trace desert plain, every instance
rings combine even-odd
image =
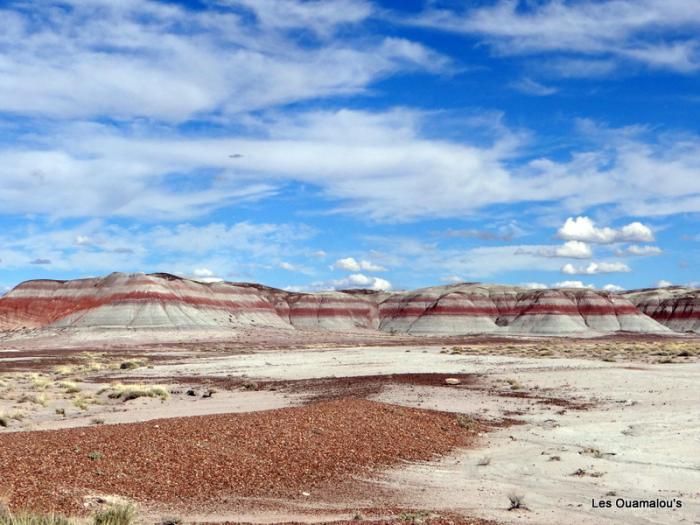
[[[34,329],[6,332],[0,340],[0,491],[10,509],[55,512],[83,521],[107,505],[132,505],[137,521],[145,523],[522,523],[641,524],[696,523],[700,512],[699,414],[700,342],[693,336],[522,337],[386,335],[365,332],[289,331],[255,327],[236,331],[202,330]],[[615,508],[617,501],[681,501],[681,508]],[[595,502],[612,500],[612,508],[597,508]]]

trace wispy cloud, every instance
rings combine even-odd
[[[32,3],[11,3],[1,10],[0,53],[3,74],[0,83],[0,111],[54,117],[90,118],[102,115],[118,119],[145,117],[177,122],[205,114],[246,112],[296,101],[363,91],[371,82],[399,71],[426,68],[434,70],[448,61],[418,44],[393,37],[361,35],[357,38],[336,36],[336,29],[356,25],[372,14],[372,5],[362,0],[334,0],[308,3],[299,0],[269,1],[229,1],[209,4],[206,10],[187,9],[181,5],[150,0],[113,2],[76,0],[59,1],[46,0]],[[311,44],[300,44],[292,32],[301,28],[318,36]],[[248,23],[252,14],[257,23]]]
[[[550,0],[535,3],[515,0],[499,0],[489,4],[462,10],[430,9],[413,19],[411,23],[443,31],[449,31],[482,38],[499,54],[567,54],[640,63],[653,68],[663,68],[685,73],[700,69],[700,40],[696,37],[700,22],[700,11],[695,0],[581,0],[569,2]]]
[[[529,78],[524,78],[510,84],[512,88],[523,93],[536,96],[547,96],[557,93],[558,89],[554,87],[545,85]]]

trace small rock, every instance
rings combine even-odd
[[[456,378],[446,378],[444,382],[448,385],[457,385],[461,383],[462,382],[458,379]]]
[[[311,494],[308,492],[302,492],[302,495],[306,497],[309,497]]]

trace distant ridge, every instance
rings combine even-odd
[[[693,289],[672,289],[666,288],[619,293],[586,289],[530,289],[505,285],[466,283],[432,287],[411,291],[390,292],[363,290],[350,290],[310,293],[290,292],[254,283],[200,282],[165,273],[113,273],[105,277],[73,280],[33,280],[21,284],[0,298],[0,328],[7,330],[23,328],[59,327],[157,328],[260,327],[305,330],[351,331],[364,330],[411,334],[487,334],[590,335],[620,332],[670,334],[674,331],[700,331],[700,291]]]

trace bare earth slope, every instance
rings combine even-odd
[[[686,287],[668,287],[664,288],[637,290],[625,293],[624,296],[640,309],[644,313],[660,323],[677,332],[689,332],[700,333],[700,290]]]
[[[687,329],[685,324],[670,323],[653,308],[637,300],[637,296],[584,289],[562,289],[532,290],[519,287],[468,283],[427,288],[409,292],[377,292],[354,290],[307,294],[290,292],[249,283],[201,283],[166,274],[114,273],[106,277],[65,281],[39,280],[22,283],[0,299],[0,329],[74,327],[157,328],[170,329],[206,327],[269,327],[283,329],[307,329],[345,332],[361,329],[395,333],[422,334],[465,334],[486,333],[556,335],[577,334],[602,334],[614,332],[663,333]]]

